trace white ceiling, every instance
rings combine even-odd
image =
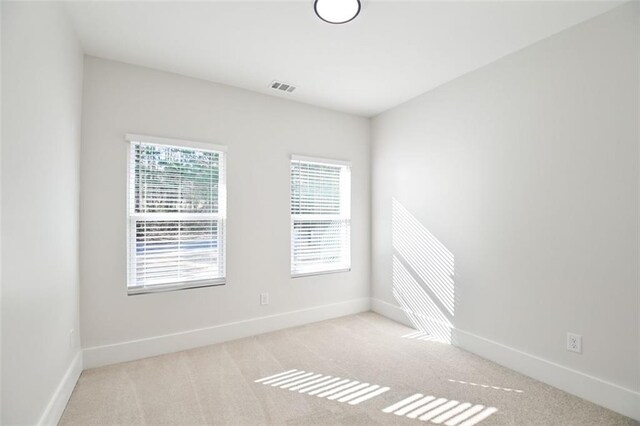
[[[362,13],[353,21],[343,25],[326,24],[314,16],[312,1],[211,2],[71,2],[66,5],[86,54],[177,73],[363,116],[372,116],[499,58],[617,6],[618,2],[523,1],[511,2],[435,2],[363,1]],[[292,94],[280,93],[268,87],[273,79],[296,84],[299,88]]]

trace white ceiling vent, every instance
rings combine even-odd
[[[271,88],[276,90],[281,91],[288,93],[292,93],[297,87],[291,84],[286,83],[275,80],[271,82],[270,86]]]

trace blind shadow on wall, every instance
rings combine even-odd
[[[392,287],[393,295],[417,331],[402,337],[436,341],[451,344],[453,323],[455,308],[454,255],[396,199],[392,197],[392,244],[393,248],[392,271]]]

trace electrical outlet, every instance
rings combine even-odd
[[[263,305],[268,305],[269,303],[269,294],[267,293],[261,293],[260,296],[260,304]]]
[[[572,333],[568,332],[570,333],[567,333],[567,350],[570,351],[578,353],[582,353],[582,336],[578,334]]]

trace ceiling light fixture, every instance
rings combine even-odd
[[[315,0],[314,5],[314,9],[317,16],[325,22],[333,24],[344,24],[356,18],[360,12],[361,8],[360,0]]]

